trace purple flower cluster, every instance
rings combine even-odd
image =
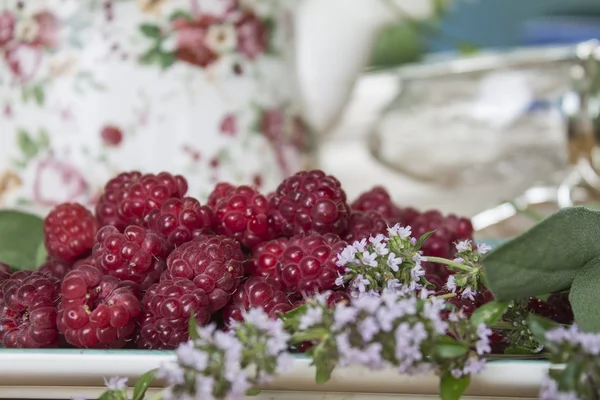
[[[259,384],[270,381],[276,374],[284,372],[291,367],[292,357],[288,351],[290,335],[285,331],[281,320],[273,320],[261,309],[251,309],[244,314],[244,321],[236,324],[227,332],[217,330],[215,324],[197,328],[198,337],[179,346],[176,350],[177,359],[176,363],[162,365],[157,376],[166,380],[167,386],[163,394],[163,399],[177,399],[189,396],[207,400],[227,398],[233,399],[244,397],[247,391]]]

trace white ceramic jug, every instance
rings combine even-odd
[[[107,179],[121,171],[136,169],[146,172],[166,171],[184,174],[190,182],[190,194],[204,200],[216,181],[254,184],[269,191],[285,176],[303,167],[302,159],[316,149],[315,135],[328,131],[345,103],[354,80],[366,63],[377,28],[397,17],[382,0],[11,0],[0,3],[0,206],[17,207],[43,212],[59,202],[75,201],[92,206]],[[434,8],[429,0],[392,0],[415,18],[427,18]]]

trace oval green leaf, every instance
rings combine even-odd
[[[536,315],[530,315],[527,320],[529,328],[531,332],[538,342],[545,345],[546,341],[545,335],[547,331],[555,328],[561,325],[549,319]]]
[[[154,380],[159,369],[154,369],[147,372],[140,377],[137,381],[134,387],[133,400],[143,400],[146,393],[150,385]]]
[[[44,244],[43,219],[35,215],[18,211],[10,210],[2,210],[0,213],[0,261],[9,265],[13,268],[18,270],[23,269],[36,269],[39,265],[40,249]]]
[[[475,310],[470,319],[471,323],[476,326],[480,324],[492,325],[499,321],[502,317],[508,308],[509,302],[496,301],[492,301],[487,303]]]
[[[463,343],[460,343],[453,339],[447,336],[441,336],[436,340],[435,347],[435,353],[438,357],[443,358],[449,359],[464,356],[469,350],[467,345]]]
[[[459,378],[455,378],[447,371],[442,377],[440,381],[440,396],[442,400],[459,400],[469,386],[471,378],[470,375],[463,376]]]

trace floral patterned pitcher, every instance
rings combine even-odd
[[[276,2],[249,0],[230,1],[214,0],[38,0],[0,2],[0,165],[0,206],[20,206],[42,211],[60,202],[75,201],[92,205],[107,179],[123,170],[139,169],[145,172],[169,171],[186,175],[190,181],[190,194],[204,199],[216,181],[272,186],[284,176],[299,168],[302,153],[310,147],[310,136],[295,107],[293,69],[289,62],[293,31],[291,10]]]

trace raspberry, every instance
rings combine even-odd
[[[56,303],[58,299],[60,285],[58,280],[37,271],[28,271],[24,270],[16,272],[0,283],[0,343],[7,348],[34,348],[57,347],[60,335],[57,330],[57,310]]]
[[[383,186],[376,186],[367,191],[362,193],[351,205],[352,210],[359,211],[378,211],[386,220],[393,221],[397,220],[400,214],[400,209],[394,204],[388,191]]]
[[[267,199],[256,190],[248,186],[239,186],[234,189],[230,189],[227,195],[218,202],[215,208],[215,212],[217,220],[217,225],[216,229],[219,234],[233,238],[239,241],[244,247],[251,248],[262,242],[270,240],[274,237],[274,233],[268,222],[268,214],[269,208]]]
[[[213,208],[217,205],[219,201],[227,196],[231,191],[235,189],[235,186],[226,182],[218,182],[208,198],[207,205]]]
[[[266,242],[260,244],[253,249],[251,258],[248,259],[246,263],[246,272],[251,275],[262,277],[268,277],[272,279],[279,280],[280,259],[288,245],[288,239],[283,237]]]
[[[211,314],[209,302],[209,298],[206,293],[189,280],[182,278],[177,278],[163,281],[150,287],[146,292],[143,299],[143,312],[140,318],[140,329],[136,343],[138,347],[149,349],[173,349],[181,343],[187,341],[189,337],[188,324],[189,318],[194,315],[198,324],[203,325],[209,322]]]
[[[184,196],[188,188],[187,180],[179,175],[172,175],[166,172],[162,172],[156,175],[152,174],[142,174],[137,171],[120,173],[105,185],[104,192],[96,206],[96,215],[101,226],[111,225],[122,231],[129,225],[142,225],[145,217],[152,210],[160,208],[163,203],[170,198],[180,198]]]
[[[528,310],[534,313],[552,320],[558,323],[565,324],[570,324],[573,322],[574,318],[570,303],[567,294],[560,293],[560,294],[551,294],[546,301],[535,298],[530,299],[527,306]]]
[[[122,348],[131,337],[135,328],[135,319],[140,313],[141,307],[138,297],[141,291],[136,284],[130,281],[122,281],[110,275],[102,275],[100,270],[92,266],[89,261],[77,264],[74,270],[66,275],[61,286],[61,292],[62,298],[59,306],[58,321],[58,328],[64,335],[68,343],[76,347],[91,348]]]
[[[225,308],[223,314],[225,324],[228,325],[233,321],[243,321],[242,313],[252,308],[262,308],[271,318],[276,319],[279,314],[282,314],[292,309],[290,301],[278,282],[268,278],[254,277],[250,277],[238,289],[231,298],[231,302]]]
[[[140,285],[143,290],[159,280],[160,276],[165,269],[165,260],[169,252],[169,248],[165,240],[154,232],[138,226],[132,225],[127,227],[122,234],[114,226],[105,226],[98,231],[93,252],[96,264],[100,268],[106,273],[122,280],[130,280]]]
[[[244,255],[238,242],[228,237],[220,236],[203,235],[189,242],[184,244],[173,251],[167,259],[167,267],[172,278],[185,278],[190,280],[207,294],[211,310],[216,311],[224,307],[229,300],[230,296],[238,286],[243,274],[243,267]]]
[[[215,221],[214,213],[210,207],[201,205],[199,201],[190,197],[184,197],[183,199],[173,198],[168,199],[161,207],[160,209],[152,210],[146,218],[147,225],[153,231],[158,233],[165,238],[170,246],[177,247],[185,243],[202,234],[212,233],[214,227]]]
[[[55,207],[44,220],[45,245],[49,255],[56,260],[69,263],[74,261],[90,252],[94,244],[94,238],[98,228],[98,224],[92,213],[83,206],[77,203],[64,203]]]
[[[372,210],[365,211],[354,211],[351,215],[346,232],[341,236],[344,240],[350,243],[381,234],[386,234],[387,232],[388,225],[385,218],[378,211]]]
[[[12,272],[12,270],[9,265],[8,265],[4,263],[0,262],[0,281],[4,280],[9,278]]]
[[[421,215],[419,211],[414,208],[409,207],[399,209],[398,214],[396,220],[390,221],[390,226],[396,223],[400,223],[404,226],[412,226],[415,219]]]
[[[475,310],[485,304],[493,300],[493,296],[491,292],[485,288],[481,288],[478,292],[474,297],[474,300],[470,300],[469,298],[463,298],[459,295],[451,298],[447,300],[447,301],[455,306],[457,310],[462,310],[466,317],[470,317]],[[440,293],[443,294],[448,294],[447,290]]]
[[[338,273],[338,268],[336,264],[338,254],[347,246],[346,242],[341,240],[337,235],[331,234],[322,235],[316,234],[298,235],[291,238],[287,248],[280,259],[280,279],[285,289],[290,293],[297,294],[321,292],[335,288],[335,283]]]
[[[305,233],[315,233],[324,234],[328,233],[341,234],[346,230],[350,213],[350,207],[346,201],[346,195],[337,179],[319,170],[299,172],[283,181],[276,190],[276,194],[270,199],[270,215],[274,227],[281,236],[291,237],[296,234]]]
[[[49,275],[57,279],[61,280],[68,272],[72,270],[72,267],[70,263],[65,263],[55,260],[49,258],[44,264],[39,267],[39,272],[46,274],[44,275]]]

